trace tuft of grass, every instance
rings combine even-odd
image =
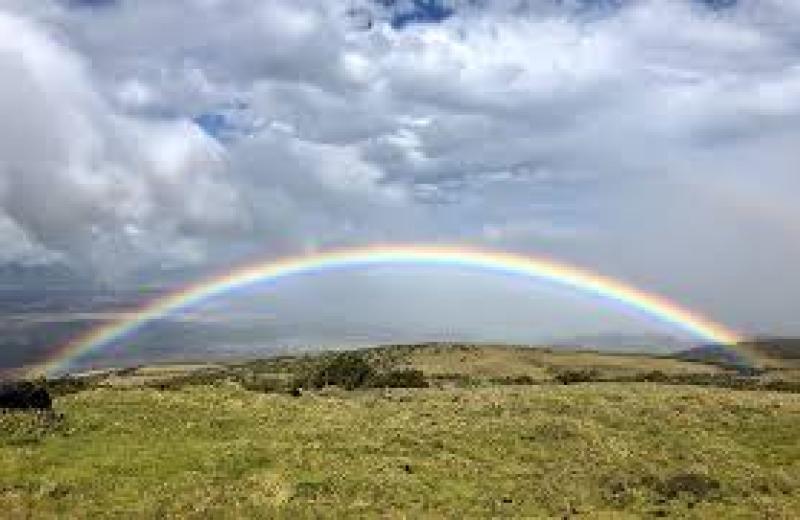
[[[50,436],[64,432],[64,416],[51,410],[35,411],[3,410],[0,414],[0,444],[7,446],[26,446],[40,443]]]

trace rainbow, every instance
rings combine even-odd
[[[158,298],[117,319],[96,327],[66,343],[47,360],[34,367],[28,374],[32,376],[45,375],[67,370],[71,364],[80,358],[123,339],[149,323],[219,295],[259,283],[274,282],[294,275],[325,272],[336,269],[365,267],[383,265],[415,265],[461,267],[545,280],[618,303],[688,332],[705,342],[724,345],[734,345],[742,340],[738,334],[722,325],[682,307],[662,297],[636,288],[617,280],[558,262],[533,256],[477,249],[469,247],[406,245],[382,245],[367,247],[337,250],[256,263],[213,277]]]

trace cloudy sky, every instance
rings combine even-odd
[[[378,242],[469,244],[560,259],[662,294],[747,333],[799,334],[800,176],[800,2],[789,0],[249,0],[0,0],[0,265],[65,268],[77,278],[122,285],[191,277],[260,258]],[[509,324],[486,311],[487,300],[499,315],[524,323],[556,323],[548,333],[651,329],[597,302],[527,283],[454,273],[386,272],[321,281],[317,288],[299,287],[293,297],[307,311],[322,294],[331,299],[344,285],[362,313],[389,311],[374,302],[407,291],[439,310],[443,303],[470,302],[469,324],[484,314],[487,337]],[[393,325],[414,327],[430,311],[426,309]]]

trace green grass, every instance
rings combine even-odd
[[[335,354],[257,361],[228,366],[188,366],[146,367],[92,377],[91,381],[52,386],[58,390],[54,413],[7,413],[0,415],[0,516],[10,518],[339,518],[343,517],[418,518],[524,517],[529,518],[796,518],[800,507],[800,394],[675,385],[674,380],[721,376],[719,367],[641,356],[612,356],[497,347],[430,346],[377,349],[362,353],[380,373],[406,368],[426,371],[433,386],[425,389],[372,389],[348,391],[331,387],[291,397],[285,390],[292,379],[329,363]],[[597,371],[603,377],[630,377],[626,381],[559,385],[552,378],[565,369]],[[672,384],[630,382],[654,369],[673,377]]]
[[[57,404],[65,418],[54,422],[51,431],[22,441],[5,437],[0,452],[0,509],[7,517],[159,517],[233,518],[239,516],[296,518],[357,516],[420,517],[473,517],[496,516],[557,517],[572,513],[591,518],[664,515],[716,518],[791,517],[800,509],[800,444],[800,399],[797,395],[637,384],[591,384],[563,386],[508,386],[472,389],[376,390],[349,392],[332,390],[300,396],[252,393],[234,385],[198,386],[163,392],[151,389],[101,389],[64,396]],[[10,414],[3,419],[20,419],[21,414]]]

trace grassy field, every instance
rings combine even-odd
[[[657,370],[670,374],[705,373],[718,373],[722,371],[718,366],[682,361],[675,359],[642,355],[624,355],[610,354],[600,355],[596,352],[584,351],[556,350],[537,348],[498,346],[461,346],[435,345],[428,348],[413,349],[402,361],[409,366],[419,369],[432,376],[442,376],[450,374],[466,375],[477,378],[528,376],[537,381],[550,381],[560,369],[583,370],[597,370],[609,376],[629,374]]]
[[[552,383],[553,363],[632,369],[639,358],[647,370],[720,370],[716,367],[665,359],[573,353],[523,352],[519,349],[434,347],[425,349],[389,349],[366,354],[374,365],[413,366],[431,375],[432,387],[419,389],[363,389],[352,391],[329,387],[292,397],[288,393],[251,391],[231,377],[202,378],[161,390],[148,380],[122,385],[118,374],[83,391],[57,397],[54,414],[6,413],[0,419],[0,516],[11,518],[113,518],[144,517],[234,518],[447,517],[608,518],[668,517],[687,518],[796,518],[800,507],[800,394],[673,385],[604,382],[563,385]],[[281,374],[314,361],[286,359],[227,368],[236,372]],[[541,376],[542,384],[492,384],[498,377],[522,375]],[[175,367],[126,371],[130,377],[181,372]],[[455,385],[434,376],[468,374],[470,385]],[[186,373],[210,373],[208,367],[186,367]]]

